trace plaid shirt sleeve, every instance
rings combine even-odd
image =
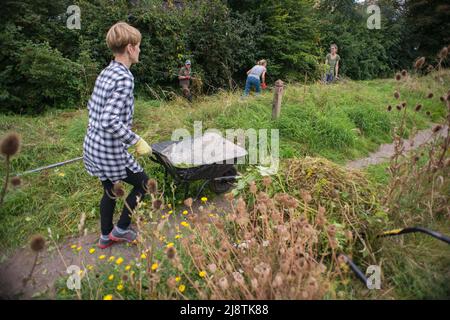
[[[141,138],[125,125],[120,119],[120,115],[126,105],[127,101],[132,94],[133,90],[133,79],[125,77],[124,78],[117,80],[115,88],[102,111],[100,118],[101,125],[103,129],[108,132],[121,141],[126,145],[130,146],[136,143]]]

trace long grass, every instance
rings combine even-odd
[[[174,129],[184,127],[191,130],[194,121],[203,120],[204,129],[213,127],[218,129],[235,128],[280,128],[281,156],[287,158],[306,155],[321,156],[340,162],[364,155],[376,148],[379,143],[389,141],[388,131],[396,124],[399,118],[395,111],[389,113],[385,111],[387,105],[395,102],[392,96],[397,84],[392,79],[357,82],[349,81],[330,86],[316,85],[305,86],[290,84],[286,87],[280,120],[270,121],[272,94],[267,92],[257,99],[253,97],[240,101],[241,92],[222,92],[212,96],[199,98],[192,106],[181,98],[168,102],[137,99],[134,120],[134,130],[151,143],[169,139]],[[25,244],[29,236],[37,232],[45,232],[48,226],[63,237],[74,233],[81,214],[85,213],[87,217],[86,225],[91,232],[98,232],[98,204],[102,191],[99,181],[85,172],[82,161],[59,168],[25,176],[21,187],[7,192],[4,204],[0,209],[0,251],[6,256],[15,248]],[[10,115],[0,115],[0,135],[13,130],[19,132],[23,138],[22,154],[11,161],[12,173],[18,173],[33,168],[77,157],[82,155],[82,144],[87,124],[87,110],[83,105],[79,110],[63,111],[52,111],[37,117]],[[416,118],[418,127],[427,127],[429,122],[441,118],[438,93],[448,89],[434,80],[432,75],[411,83],[404,83],[400,89],[401,94],[408,92],[407,104],[413,105],[416,98],[421,98],[431,90],[436,93],[434,98],[427,101],[423,108],[431,112],[431,117],[425,116],[425,111]],[[149,175],[162,179],[162,170],[147,159],[140,159]],[[449,73],[445,72],[444,78],[448,84]],[[0,176],[4,176],[3,167]]]

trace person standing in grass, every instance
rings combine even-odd
[[[339,65],[340,57],[337,53],[338,48],[336,44],[332,44],[330,48],[330,52],[326,56],[325,64],[329,67],[329,69],[326,74],[326,83],[330,83],[334,81],[335,79],[339,79]]]
[[[260,95],[261,89],[261,84],[264,89],[266,86],[265,81],[265,77],[267,69],[267,61],[263,59],[263,60],[258,61],[257,65],[256,65],[251,69],[247,72],[247,78],[245,87],[244,96],[248,96],[251,88],[255,86],[256,93]]]
[[[186,60],[185,65],[181,68],[180,68],[178,77],[180,86],[182,89],[183,94],[186,99],[190,102],[192,102],[192,95],[190,91],[191,68],[191,62],[190,60]]]
[[[148,177],[142,168],[127,150],[131,146],[135,145],[137,155],[151,154],[152,149],[145,141],[131,130],[134,108],[134,78],[129,69],[132,64],[138,63],[140,50],[141,34],[137,29],[124,22],[119,22],[112,26],[107,33],[106,42],[115,57],[96,79],[94,90],[88,103],[89,119],[88,127],[83,146],[83,157],[85,168],[90,175],[98,177],[101,181],[103,188],[103,194],[100,203],[101,234],[98,245],[102,249],[110,246],[115,242],[122,241],[133,242],[137,236],[136,232],[130,228],[131,214],[137,203],[137,199],[145,196]],[[116,203],[116,198],[120,196],[115,184],[121,180],[133,186],[132,190],[126,199],[126,203],[116,226],[113,225],[113,215]]]

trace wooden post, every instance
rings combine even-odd
[[[278,80],[275,82],[274,95],[272,113],[272,119],[276,119],[279,118],[281,110],[281,105],[283,92],[284,84],[282,80]]]

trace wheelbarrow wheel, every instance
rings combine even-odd
[[[211,180],[209,184],[210,190],[218,194],[227,192],[232,186],[235,181],[234,177],[229,179],[217,180]],[[232,167],[230,170],[226,171],[223,175],[223,177],[227,177],[231,176],[235,177],[237,175],[237,171],[235,167]]]

